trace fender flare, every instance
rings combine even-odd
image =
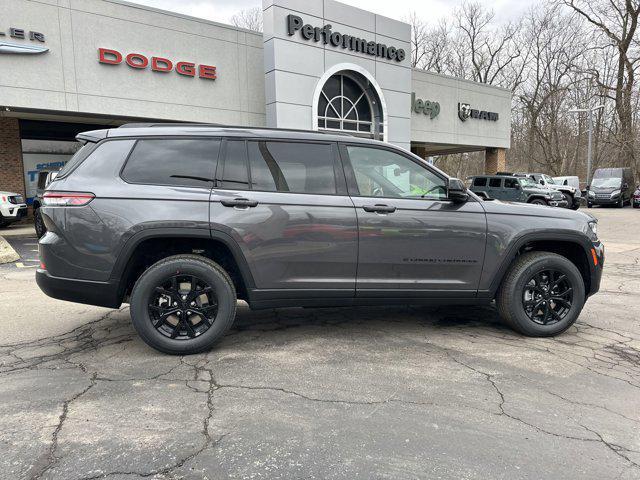
[[[130,259],[138,245],[144,241],[155,238],[189,238],[220,241],[229,249],[238,267],[247,290],[255,289],[255,282],[245,257],[238,243],[227,233],[216,230],[187,228],[161,227],[146,229],[138,232],[128,239],[117,255],[117,259],[109,277],[110,281],[118,284],[118,290],[122,295],[122,277],[125,272]]]
[[[585,255],[589,268],[590,282],[594,281],[595,272],[594,267],[589,260],[591,254],[590,250],[593,246],[591,240],[581,233],[574,231],[552,231],[540,233],[534,232],[525,233],[519,236],[512,242],[494,275],[489,288],[489,295],[493,298],[503,279],[516,257],[519,251],[525,244],[538,241],[558,241],[566,243],[573,243],[579,245],[582,249]]]

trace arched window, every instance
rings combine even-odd
[[[382,133],[382,122],[379,103],[374,91],[365,79],[358,79],[356,75],[340,72],[328,78],[322,89],[317,105],[318,128],[324,130],[336,130],[347,131],[354,134],[371,138],[380,138]]]

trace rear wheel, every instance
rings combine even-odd
[[[550,252],[530,252],[522,255],[514,263],[503,280],[496,297],[497,306],[502,319],[513,329],[525,335],[539,337],[552,336],[563,332],[575,322],[582,310],[585,300],[585,289],[582,277],[576,266],[566,258]]]
[[[45,234],[47,230],[45,225],[39,208],[34,211],[34,225],[37,237],[40,238]]]
[[[132,322],[140,337],[150,346],[164,353],[183,355],[197,353],[210,349],[224,334],[234,321],[236,309],[236,292],[232,281],[224,269],[214,262],[204,257],[193,255],[175,255],[162,260],[153,265],[143,273],[134,286],[130,301]]]

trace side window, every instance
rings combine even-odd
[[[252,186],[253,190],[316,194],[336,194],[333,152],[331,144],[258,141],[248,141],[248,147]]]
[[[513,189],[517,188],[518,182],[519,181],[515,178],[505,178],[504,183],[504,187],[507,188]]]
[[[399,197],[414,198],[445,199],[447,195],[446,183],[444,179],[402,155],[383,149],[355,146],[347,146],[348,155],[355,174],[357,185],[361,196]]]
[[[226,144],[226,151],[222,175],[220,176],[221,180],[219,184],[220,188],[224,188],[240,190],[249,190],[249,184],[246,145],[244,140],[229,140]]]
[[[485,187],[487,184],[487,178],[485,177],[476,177],[473,182],[473,186],[480,187]]]
[[[132,183],[203,187],[210,188],[213,182],[219,151],[220,141],[216,139],[185,139],[144,139],[137,142],[122,172],[123,179]]]
[[[500,188],[501,184],[501,178],[491,178],[489,182],[489,186],[493,188]]]

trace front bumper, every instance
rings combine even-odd
[[[556,207],[563,208],[568,208],[569,206],[568,202],[564,199],[562,200],[549,200],[549,205]]]
[[[112,283],[73,279],[52,276],[45,270],[40,268],[36,270],[36,281],[40,289],[47,295],[53,298],[79,303],[99,306],[111,308],[118,308],[121,304],[118,293],[118,286]]]
[[[592,204],[593,205],[616,205],[620,202],[620,198],[621,197],[617,196],[613,198],[604,198],[592,197],[588,197],[588,203]]]
[[[635,197],[632,199],[632,203],[634,207],[640,206],[640,197]]]
[[[28,208],[26,204],[15,204],[17,205],[8,204],[3,207],[0,211],[2,218],[4,222],[9,223],[16,222],[27,216]]]
[[[605,259],[605,248],[602,242],[598,241],[593,243],[592,250],[592,255],[589,259],[590,265],[590,288],[588,293],[587,291],[587,296],[591,296],[599,291]]]

